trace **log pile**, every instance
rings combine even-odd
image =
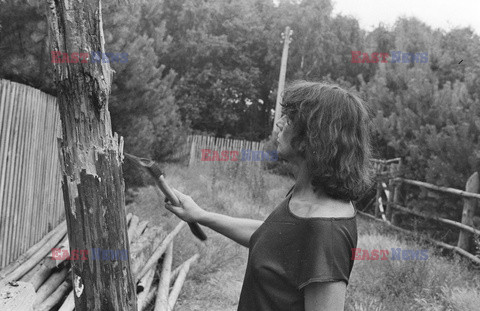
[[[64,311],[71,311],[75,309],[71,275],[71,262],[68,258],[60,260],[52,260],[52,249],[56,248],[69,251],[66,222],[64,221],[15,261],[0,271],[0,310],[19,310],[18,305],[26,305],[22,310],[41,311],[55,310]],[[199,258],[198,253],[188,260],[172,271],[173,240],[186,223],[181,221],[169,234],[157,227],[148,227],[148,221],[140,221],[138,217],[129,213],[127,217],[131,268],[137,284],[137,305],[139,311],[149,310],[162,311],[169,311],[173,310],[191,264]],[[162,265],[158,267],[158,262],[163,256]],[[158,270],[158,278],[155,277]],[[88,256],[92,256],[89,251]]]

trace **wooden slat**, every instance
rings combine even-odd
[[[24,136],[25,104],[26,91],[23,89],[19,97],[17,115],[18,113],[18,126],[17,141],[15,147],[15,155],[14,178],[12,182],[14,186],[13,191],[13,195],[12,206],[14,210],[11,233],[11,238],[10,236],[11,243],[9,248],[10,254],[9,261],[14,260],[19,255],[19,246],[17,242],[17,229],[19,226],[20,219],[19,215],[22,209],[20,202],[20,198],[22,190],[21,178],[23,149],[22,147],[25,146]]]
[[[458,195],[463,197],[474,198],[480,199],[480,194],[472,193],[456,189],[446,187],[442,187],[427,183],[418,181],[401,178],[395,178],[394,181],[399,181],[404,183],[418,186],[433,190]]]
[[[431,238],[424,236],[420,237],[436,245],[447,249],[452,250],[473,261],[479,264],[480,264],[480,258],[477,257],[469,253],[462,249],[455,246],[450,245],[440,241],[435,240]],[[391,224],[391,223],[378,219],[373,216],[363,212],[357,210],[358,214],[362,215],[371,219],[382,223],[389,227],[402,232],[409,235],[416,235],[416,233],[410,231],[396,226]]]
[[[18,257],[32,245],[43,237],[51,226],[55,226],[64,214],[62,194],[60,190],[58,149],[57,138],[61,128],[56,99],[31,87],[0,79],[0,233],[0,269]]]
[[[8,253],[7,249],[8,229],[8,218],[10,210],[7,204],[7,191],[9,166],[7,165],[8,161],[9,145],[12,126],[11,120],[13,115],[13,100],[16,89],[16,84],[13,84],[8,81],[2,80],[2,106],[5,106],[4,111],[4,115],[2,121],[2,136],[0,142],[0,168],[2,168],[0,179],[0,202],[1,206],[0,210],[1,214],[0,221],[0,262],[1,266],[6,265]]]
[[[14,258],[16,258],[22,254],[25,250],[25,243],[22,243],[21,236],[22,230],[24,225],[25,225],[24,221],[26,214],[25,203],[26,199],[25,192],[26,194],[25,184],[28,177],[27,172],[28,153],[29,147],[28,138],[31,131],[31,115],[30,110],[28,106],[28,92],[26,92],[22,103],[23,107],[24,121],[22,127],[23,136],[22,137],[22,142],[21,161],[19,164],[21,170],[19,175],[17,177],[20,183],[19,192],[19,203],[17,213],[19,217],[18,221],[16,221],[16,227],[13,239],[16,243],[16,250]]]
[[[8,254],[6,258],[7,261],[11,261],[12,256],[12,240],[11,233],[15,225],[14,220],[15,213],[14,198],[15,175],[16,163],[17,158],[16,155],[16,144],[18,139],[19,125],[19,110],[18,112],[20,106],[19,101],[22,91],[21,87],[13,100],[12,105],[13,103],[13,112],[11,120],[12,124],[11,140],[9,146],[9,159],[7,163],[8,167],[8,173],[7,177],[8,183],[6,191],[6,199],[4,207],[8,208],[7,221],[8,221],[7,228],[8,235],[6,243],[6,250],[8,250]]]
[[[392,205],[392,207],[396,209],[416,216],[423,217],[429,219],[438,221],[449,225],[454,226],[462,230],[468,231],[474,234],[476,234],[480,235],[480,230],[471,227],[458,222],[433,215],[431,216],[421,212],[417,212],[397,204],[391,203],[386,203]]]
[[[36,150],[35,146],[37,143],[37,129],[39,121],[38,110],[39,105],[36,101],[37,98],[33,92],[29,92],[29,96],[26,98],[32,115],[31,122],[32,126],[31,128],[28,142],[29,146],[28,163],[27,165],[28,177],[24,186],[25,188],[26,199],[25,208],[25,213],[24,221],[22,225],[22,232],[20,239],[24,245],[22,248],[26,250],[30,246],[34,244],[30,242],[29,234],[32,228],[31,222],[33,221],[35,216],[33,214],[34,209],[33,205],[35,201],[34,194],[34,183],[35,169],[36,165],[35,164]]]

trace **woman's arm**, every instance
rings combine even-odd
[[[198,223],[202,225],[206,226],[219,233],[248,248],[251,235],[254,233],[263,222],[258,220],[241,218],[236,218],[216,213],[206,212],[202,217],[198,219]]]
[[[343,281],[336,281],[334,282],[316,282],[308,284],[304,289],[304,293],[305,311],[343,311],[344,307],[346,290],[346,283]]]
[[[165,207],[184,221],[191,222],[197,222],[202,225],[206,226],[219,233],[229,238],[243,246],[248,247],[251,235],[252,235],[264,221],[241,218],[236,218],[216,213],[205,211],[196,204],[191,197],[184,194],[175,189],[173,189],[182,206],[175,206],[168,202],[165,203]]]

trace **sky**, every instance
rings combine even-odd
[[[353,16],[358,20],[361,28],[371,32],[380,22],[392,26],[398,17],[404,16],[409,17],[414,16],[426,24],[434,28],[440,28],[447,31],[458,26],[463,27],[471,26],[477,35],[480,35],[480,0],[457,0],[453,1],[439,0],[399,0],[395,1],[373,0],[332,0],[334,8],[333,12],[333,16],[340,14]]]

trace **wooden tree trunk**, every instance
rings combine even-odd
[[[474,198],[464,198],[464,205],[462,215],[462,223],[468,226],[473,227],[473,218],[476,209],[478,205],[478,200]],[[461,229],[457,246],[471,253],[472,246],[472,233],[462,230]],[[475,193],[480,193],[480,185],[478,172],[476,172],[467,180],[465,191]]]
[[[96,63],[91,59],[84,63],[77,59],[76,63],[55,63],[54,67],[58,93],[57,98],[60,110],[63,132],[63,140],[61,146],[61,158],[63,171],[62,182],[69,241],[71,250],[88,250],[88,260],[72,260],[72,278],[76,310],[82,311],[125,310],[136,310],[136,293],[130,269],[130,260],[100,260],[92,258],[91,248],[129,251],[124,195],[124,183],[121,165],[123,158],[123,140],[116,135],[112,135],[108,101],[110,92],[112,72],[107,62]],[[85,1],[75,0],[47,0],[47,11],[51,51],[59,51],[70,56],[74,53],[89,53],[90,58],[92,52],[105,52],[102,25],[102,9],[100,0]]]

